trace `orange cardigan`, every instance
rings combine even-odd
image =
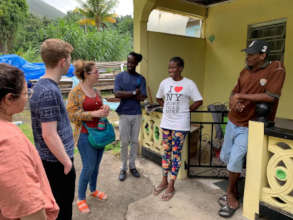
[[[73,132],[75,144],[77,144],[80,133],[80,132],[82,125],[82,121],[89,121],[93,120],[92,116],[91,116],[89,111],[84,111],[83,106],[83,102],[85,98],[85,94],[81,88],[80,84],[79,84],[71,90],[68,97],[68,100],[66,108],[69,116],[69,118],[74,125],[74,130]],[[96,91],[98,95],[100,95],[98,91]]]

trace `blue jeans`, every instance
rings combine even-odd
[[[86,198],[86,194],[87,186],[89,183],[90,187],[90,191],[93,192],[96,190],[97,178],[99,170],[99,166],[103,156],[104,148],[100,149],[96,149],[91,146],[88,140],[88,134],[81,133],[79,139],[78,143],[78,147],[82,162],[83,167],[80,175],[78,189],[78,199],[81,200],[85,200]]]
[[[242,172],[243,164],[244,159],[247,152],[248,138],[248,128],[246,127],[241,127],[234,124],[230,121],[228,121],[226,128],[223,146],[222,147],[220,155],[221,160],[227,164],[227,167],[228,171],[236,173],[240,173]]]

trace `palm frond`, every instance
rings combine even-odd
[[[103,18],[103,22],[116,23],[116,19],[111,16],[108,16]]]
[[[84,18],[86,19],[82,19],[78,21],[78,24],[83,25],[87,25],[96,26],[96,24],[95,20],[88,18]]]

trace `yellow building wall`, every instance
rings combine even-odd
[[[179,56],[183,58],[185,62],[185,67],[183,71],[182,75],[193,80],[197,85],[202,94],[204,87],[204,74],[205,52],[205,40],[201,39],[185,37],[159,33],[153,32],[148,32],[148,40],[149,50],[148,65],[149,77],[147,83],[150,88],[152,94],[153,100],[155,100],[155,96],[161,81],[169,76],[168,71],[168,65],[169,59],[175,56]]]
[[[278,111],[277,116],[280,117],[293,119],[293,114],[291,110],[293,106],[290,96],[293,92],[293,88],[289,86],[293,83],[293,77],[292,75],[293,65],[290,65],[290,59],[293,55],[293,49],[291,40],[293,33],[293,25],[292,21],[293,17],[293,0],[233,0],[230,2],[213,6],[207,9],[181,0],[134,0],[134,49],[143,54],[144,58],[138,69],[146,78],[147,82],[151,89],[152,96],[154,97],[160,81],[167,76],[167,71],[168,59],[176,54],[186,59],[186,68],[183,74],[196,81],[200,90],[204,97],[204,105],[220,102],[222,103],[227,102],[231,91],[235,84],[241,70],[245,65],[245,54],[239,51],[246,47],[248,25],[254,24],[287,18],[287,26],[285,56],[284,62],[287,73]],[[148,16],[152,10],[156,8],[177,13],[202,17],[207,16],[205,30],[206,40],[189,38],[165,34],[147,32],[146,28]],[[215,39],[212,43],[207,39],[214,34]]]
[[[246,47],[248,25],[271,21],[280,19],[287,18],[287,24],[286,43],[284,64],[287,72],[286,79],[283,89],[277,116],[280,117],[293,119],[293,114],[292,110],[293,106],[292,98],[293,90],[292,83],[293,85],[293,65],[291,60],[293,56],[293,43],[291,40],[293,36],[293,0],[235,0],[228,3],[222,4],[209,8],[206,30],[207,43],[206,46],[204,98],[205,103],[213,103],[218,101],[223,102],[227,102],[232,89],[234,86],[241,70],[245,65],[245,54],[239,51]],[[207,39],[212,35],[216,36],[214,42],[211,42]]]
[[[168,77],[168,62],[171,57],[176,56],[182,56],[186,63],[186,67],[184,70],[183,75],[194,80],[197,84],[201,93],[203,93],[205,54],[205,40],[152,32],[147,32],[147,21],[149,15],[153,9],[158,9],[190,16],[205,17],[207,11],[204,7],[194,6],[196,5],[180,0],[134,0],[134,50],[142,54],[144,58],[142,62],[138,67],[138,71],[145,76],[153,98],[155,102],[155,97],[159,84],[164,78]]]

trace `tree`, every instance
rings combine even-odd
[[[82,8],[78,8],[74,11],[77,11],[83,15],[85,16],[85,18],[80,20],[79,19],[79,24],[84,25],[89,25],[96,26],[97,30],[99,31],[100,29],[105,27],[107,22],[111,23],[115,23],[116,21],[115,17],[117,17],[117,15],[111,12],[116,5],[118,1],[116,0],[88,0],[85,3],[81,0],[77,0],[78,2],[82,4]]]
[[[117,18],[117,21],[115,25],[118,29],[120,33],[125,33],[127,32],[131,34],[132,37],[133,35],[133,18],[129,15],[125,15],[127,16],[121,16]]]
[[[0,1],[0,52],[6,53],[11,49],[19,24],[24,20],[28,13],[28,7],[26,3],[26,0],[7,0],[5,1]]]

